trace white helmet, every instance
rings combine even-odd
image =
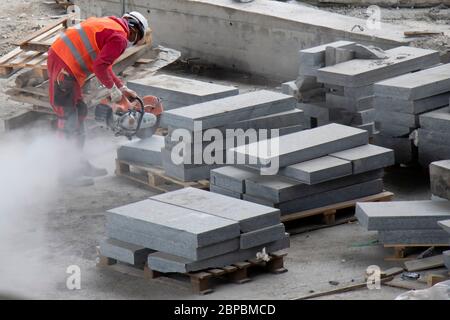
[[[122,17],[127,19],[130,27],[135,28],[139,33],[139,40],[143,39],[146,33],[149,28],[148,21],[142,14],[136,11],[131,12],[127,13]]]

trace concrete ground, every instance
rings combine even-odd
[[[22,298],[59,299],[290,299],[311,293],[337,288],[328,281],[338,281],[340,286],[362,281],[366,268],[374,264],[386,268],[396,265],[383,259],[389,252],[374,243],[377,234],[367,232],[356,223],[342,225],[292,236],[285,266],[290,270],[282,275],[252,274],[253,281],[242,285],[219,282],[214,293],[206,296],[198,296],[191,293],[188,282],[165,278],[148,281],[135,277],[95,267],[96,247],[105,233],[105,211],[111,208],[141,200],[153,195],[151,191],[114,175],[115,149],[126,139],[113,137],[110,133],[94,127],[90,129],[85,153],[97,165],[108,168],[109,176],[97,179],[94,186],[82,188],[59,188],[55,177],[58,170],[63,170],[72,156],[68,154],[61,158],[55,151],[56,147],[50,132],[40,128],[29,128],[0,136],[0,192],[2,200],[0,206],[0,294]],[[426,176],[421,171],[414,168],[395,168],[387,172],[385,179],[387,190],[393,191],[399,200],[426,199],[430,198]],[[221,83],[238,85],[243,92],[261,88],[276,88],[276,84],[266,80],[209,69],[188,68],[184,65],[177,65],[164,72]],[[380,291],[364,289],[326,297],[324,299],[392,299],[405,290],[383,287]],[[66,271],[74,266],[81,269],[81,290],[68,290],[66,284],[71,275]],[[0,110],[17,107],[0,94]],[[11,8],[18,3],[22,6],[38,0],[21,1],[15,0],[7,3]],[[3,80],[0,84],[3,91],[10,82]]]

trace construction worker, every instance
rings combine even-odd
[[[57,128],[60,135],[75,142],[80,150],[80,162],[79,167],[63,177],[63,182],[72,185],[90,185],[94,183],[93,177],[104,176],[108,172],[104,169],[96,168],[81,156],[85,138],[84,127],[84,121],[88,112],[87,107],[83,100],[82,89],[89,75],[94,73],[100,82],[108,89],[112,102],[121,101],[122,97],[135,97],[136,93],[126,87],[123,83],[114,73],[112,69],[113,63],[122,55],[126,48],[143,42],[148,28],[148,20],[138,12],[131,12],[126,14],[122,18],[114,17],[90,18],[75,26],[67,29],[53,44],[49,50],[47,63],[49,80],[49,92],[50,102],[58,118]]]

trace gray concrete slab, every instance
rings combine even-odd
[[[446,147],[450,147],[450,133],[443,132],[437,131],[433,131],[426,129],[419,128],[418,130],[417,128],[417,138],[418,144],[419,146],[430,145],[430,147],[440,147],[438,146]]]
[[[420,229],[418,230],[414,229],[409,230],[382,230],[378,231],[378,238],[382,244],[387,244],[391,245],[398,244],[412,244],[416,245],[437,244],[446,244],[450,245],[450,237],[445,231],[437,229]]]
[[[210,177],[210,183],[235,192],[238,193],[245,193],[245,179],[259,176],[259,173],[251,170],[233,166],[227,166],[211,170]]]
[[[450,234],[450,219],[448,220],[444,220],[438,221],[438,225],[442,228],[449,234]]]
[[[450,107],[445,107],[420,115],[420,126],[424,129],[435,131],[444,132],[450,133]]]
[[[242,199],[242,194],[238,192],[236,192],[232,190],[227,189],[223,187],[212,184],[210,184],[210,186],[209,191],[215,193],[238,199]]]
[[[300,103],[298,104],[298,108],[304,111],[305,119],[306,122],[306,118],[312,118],[310,117],[317,119],[319,125],[323,125],[329,123],[330,121],[330,114],[325,102],[316,102],[312,103]]]
[[[394,150],[395,156],[395,160],[397,164],[408,164],[416,159],[416,149],[413,145],[413,143],[408,137],[402,138],[404,137],[393,137],[387,136],[383,134],[374,134],[373,144]]]
[[[149,267],[153,270],[167,273],[172,272],[176,272],[180,273],[191,272],[212,268],[218,268],[247,260],[256,258],[256,254],[265,248],[266,252],[270,253],[289,248],[290,244],[289,237],[286,235],[283,239],[256,247],[248,249],[240,250],[202,261],[193,261],[165,253],[159,252],[149,255],[148,262]]]
[[[235,154],[246,159],[251,166],[259,167],[269,165],[273,161],[279,164],[279,167],[284,167],[293,164],[317,158],[335,152],[366,144],[368,141],[368,132],[364,130],[359,129],[337,124],[329,124],[324,126],[282,136],[278,138],[279,146],[278,150],[274,150],[270,153],[264,154],[272,140],[255,142],[251,144],[230,149],[231,155]]]
[[[112,209],[107,212],[107,221],[112,225],[119,227],[123,227],[133,231],[145,233],[169,242],[175,242],[168,245],[169,247],[175,243],[182,243],[189,248],[195,248],[202,247],[237,237],[239,234],[239,225],[234,221],[205,213],[178,206],[165,203],[151,199],[148,199]],[[168,252],[168,248],[160,248],[148,245],[147,248]],[[112,237],[121,240],[120,238]]]
[[[419,141],[418,156],[418,160],[420,164],[424,167],[428,167],[431,162],[443,160],[450,159],[450,147],[444,145],[440,145],[435,142],[437,141],[423,139],[423,136],[421,141]]]
[[[112,238],[118,239],[125,242],[133,243],[137,245],[149,248],[160,248],[155,250],[172,254],[195,261],[202,260],[238,250],[240,243],[239,237],[237,238],[227,240],[201,247],[193,247],[185,243],[183,239],[177,238],[168,239],[156,236],[156,232],[152,233],[135,231],[135,228],[131,229],[117,226],[117,224],[113,224],[107,223],[107,235]]]
[[[361,225],[368,230],[398,230],[421,229],[431,229],[435,228],[438,221],[444,220],[450,218],[450,202],[429,200],[421,201],[398,201],[390,202],[358,203],[356,207],[356,216]]]
[[[325,55],[327,47],[339,48],[343,48],[348,47],[354,44],[354,42],[341,40],[342,41],[338,41],[306,49],[299,50],[299,59],[300,65],[316,66],[321,64],[325,65]]]
[[[343,86],[343,95],[346,97],[353,99],[360,99],[366,97],[372,96],[374,95],[373,90],[373,84],[369,84],[369,85],[362,86],[352,87]]]
[[[444,264],[446,267],[446,268],[450,270],[450,250],[447,250],[443,252]]]
[[[249,119],[287,111],[294,109],[297,103],[295,98],[284,94],[265,90],[260,90],[239,95],[188,106],[164,112],[162,116],[162,120],[166,125],[181,128],[185,128],[192,131],[196,130],[193,122],[200,121],[204,130],[210,128],[223,126],[229,123],[237,122],[243,119]]]
[[[152,137],[136,141],[133,141],[120,146],[117,150],[117,159],[121,160],[134,162],[151,165],[162,165],[161,150],[164,146],[164,136],[154,135]]]
[[[441,161],[430,163],[430,186],[432,194],[445,199],[450,200],[450,160],[445,160]]]
[[[376,110],[373,108],[369,109],[368,109],[361,111],[359,111],[354,114],[354,118],[352,120],[352,125],[362,125],[371,123],[375,122],[376,114]]]
[[[254,129],[269,129],[282,128],[302,124],[304,120],[304,111],[300,109],[294,109],[282,112],[253,118],[240,121],[233,123],[226,124],[223,129],[241,129],[246,130],[251,128]]]
[[[310,196],[318,193],[322,193],[331,190],[337,189],[356,184],[378,179],[383,177],[383,170],[376,170],[374,171],[345,177],[329,181],[315,185],[307,185],[296,180],[287,178],[282,176],[260,176],[246,179],[246,194],[251,196],[260,197],[269,200],[269,203],[277,203],[284,202],[298,198]]]
[[[376,128],[375,126],[375,122],[373,122],[369,123],[360,125],[352,125],[360,129],[365,130],[368,132],[370,138],[372,138],[374,135],[379,133]]]
[[[374,92],[376,95],[394,97],[398,99],[409,100],[414,100],[421,99],[441,94],[450,91],[450,64],[445,64],[434,67],[425,69],[414,73],[410,73],[384,80],[374,84]]]
[[[316,184],[350,175],[352,174],[352,163],[349,161],[341,159],[337,159],[336,157],[325,156],[285,167],[279,170],[279,175],[280,175],[297,180],[303,183],[310,185]]]
[[[440,63],[439,52],[432,50],[402,46],[385,51],[388,57],[387,59],[355,59],[332,66],[326,67],[318,70],[317,77],[319,82],[341,85],[351,87],[358,87],[372,84],[379,81],[413,71],[422,69]]]
[[[379,193],[383,191],[383,180],[378,179],[348,186],[338,189],[331,190],[326,192],[313,194],[306,197],[296,198],[295,199],[280,203],[275,203],[257,196],[250,196],[247,194],[243,194],[243,199],[249,201],[269,206],[269,205],[280,209],[282,215],[318,208],[329,205],[356,199],[367,196]]]
[[[331,154],[330,156],[345,160],[351,162],[353,170],[353,174],[356,174],[374,170],[390,166],[395,164],[395,156],[393,150],[378,146],[370,144],[354,148]]]
[[[400,126],[412,128],[416,128],[419,127],[419,116],[417,115],[402,113],[398,112],[380,111],[377,110],[376,115],[376,121],[381,123],[385,121],[390,123],[394,123]]]
[[[374,106],[378,111],[383,112],[397,112],[413,114],[419,114],[431,111],[440,107],[448,105],[450,96],[450,92],[437,95],[417,100],[402,100],[398,98],[392,97],[375,96],[374,101]]]
[[[141,246],[113,239],[108,238],[103,240],[100,242],[99,251],[102,256],[110,258],[126,263],[131,264],[135,266],[143,267],[147,261],[148,255],[155,252],[155,251]]]
[[[151,197],[151,199],[189,209],[196,210],[225,219],[232,221],[239,224],[241,232],[247,232],[252,231],[276,224],[280,223],[280,214],[279,210],[255,204],[202,190],[194,188],[186,188],[175,191]]]
[[[285,237],[285,227],[283,223],[275,225],[253,231],[241,234],[240,241],[240,249],[247,249],[252,248],[269,243],[280,240]]]
[[[141,96],[152,95],[162,98],[165,110],[169,110],[178,107],[190,105],[218,99],[239,94],[239,90],[235,87],[227,86],[186,78],[163,74],[159,74],[144,78],[128,81],[127,86],[131,89],[136,91]]]
[[[357,98],[356,99],[331,93],[326,93],[326,103],[327,107],[332,108],[342,108],[347,110],[351,112],[355,112],[367,110],[373,108],[373,96],[368,96]]]
[[[376,122],[376,126],[382,135],[386,136],[395,137],[407,137],[417,128],[413,128],[401,126],[397,125],[394,121],[389,121],[383,120],[383,122]]]

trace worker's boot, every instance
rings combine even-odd
[[[97,177],[106,176],[108,173],[106,169],[102,168],[98,168],[92,165],[89,161],[85,160],[82,160],[81,163],[81,174],[87,177]]]

